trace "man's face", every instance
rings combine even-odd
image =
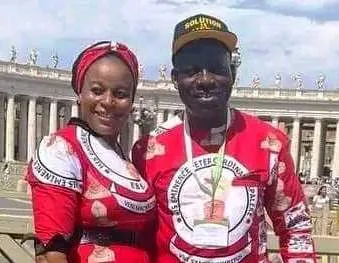
[[[226,106],[230,97],[232,89],[233,81],[230,64],[230,54],[226,47],[218,41],[211,39],[202,39],[190,43],[183,47],[175,56],[173,61],[174,67],[172,74],[172,79],[177,85],[180,97],[191,115],[200,118],[206,119],[215,117],[226,110]]]

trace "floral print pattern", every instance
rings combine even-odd
[[[147,148],[146,152],[144,156],[146,160],[148,160],[152,159],[156,156],[160,156],[165,154],[165,146],[159,143],[158,142],[155,137],[150,137],[148,141]]]
[[[268,149],[270,151],[279,153],[281,151],[282,145],[281,141],[277,139],[276,135],[269,133],[265,139],[265,140],[261,142],[261,145],[260,145],[262,149]]]

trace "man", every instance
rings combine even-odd
[[[293,162],[289,152],[289,140],[283,133],[260,120],[230,107],[229,101],[235,76],[235,68],[231,61],[231,55],[236,46],[237,38],[222,21],[208,15],[196,15],[181,22],[175,27],[172,63],[173,61],[172,79],[185,106],[185,112],[166,122],[156,132],[136,143],[132,152],[134,161],[138,168],[154,187],[157,200],[158,216],[158,230],[156,236],[158,254],[157,262],[165,263],[188,262],[192,263],[267,262],[265,208],[274,224],[274,230],[280,238],[281,254],[284,262],[316,262],[311,234],[311,221],[304,200],[302,190],[294,171]]]

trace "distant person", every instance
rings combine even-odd
[[[32,198],[36,239],[36,248],[37,262],[58,263],[126,263],[131,262],[150,263],[152,233],[155,205],[155,201],[152,188],[140,175],[122,150],[118,142],[119,132],[126,122],[131,112],[138,82],[138,63],[136,57],[125,45],[103,41],[95,44],[83,51],[74,62],[72,73],[72,86],[78,98],[80,110],[80,118],[72,118],[66,127],[44,138],[41,142],[29,166],[28,179],[32,189]]]
[[[317,195],[314,196],[313,199],[312,205],[314,209],[320,210],[325,208],[329,208],[329,205],[330,199],[327,193],[327,186],[321,186],[318,191]]]

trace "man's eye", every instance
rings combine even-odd
[[[216,67],[212,69],[211,68],[210,72],[217,75],[227,75],[229,72],[228,68],[222,67]]]
[[[200,72],[200,69],[198,68],[186,68],[188,69],[183,69],[182,72],[187,75],[192,76]]]

